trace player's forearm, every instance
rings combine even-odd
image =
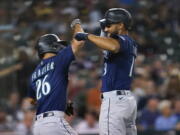
[[[77,55],[77,54],[81,49],[83,47],[84,43],[83,41],[76,41],[74,38],[72,41],[72,48],[73,52],[75,55],[76,57]]]
[[[97,46],[102,49],[108,50],[113,52],[116,53],[119,51],[120,46],[117,40],[113,39],[114,38],[102,37],[96,36],[92,34],[89,34],[88,36],[88,40],[95,44]]]
[[[77,55],[77,54],[83,46],[84,45],[84,41],[77,41],[77,40],[73,38],[72,43],[72,48],[73,52],[75,55],[76,57]],[[84,31],[80,24],[75,24],[75,26],[73,28],[73,36],[78,32],[84,32]]]
[[[84,45],[84,41],[77,41],[74,37],[76,33],[80,32],[84,32],[83,28],[81,27],[81,23],[79,19],[76,19],[72,21],[71,26],[73,33],[73,38],[71,44],[72,42],[72,48],[73,52],[75,55],[76,57],[79,51],[82,47]]]

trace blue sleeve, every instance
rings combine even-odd
[[[57,55],[56,59],[57,63],[58,63],[65,68],[67,68],[75,58],[74,53],[73,53],[71,45],[69,45],[69,46],[60,51]]]
[[[120,51],[118,52],[122,52],[126,54],[132,54],[136,56],[137,54],[137,46],[135,42],[134,43],[134,39],[133,41],[129,36],[119,35],[112,35],[111,37],[117,40],[118,40],[118,41],[120,45]]]
[[[118,40],[120,44],[120,52],[129,52],[131,49],[131,47],[128,41],[128,39],[122,36],[117,36],[119,37]]]
[[[142,114],[139,119],[139,123],[145,128],[147,128],[147,124],[144,112],[142,112]]]

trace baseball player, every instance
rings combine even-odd
[[[69,125],[64,118],[64,114],[66,106],[66,95],[67,91],[66,91],[68,83],[68,69],[71,63],[74,59],[74,57],[83,44],[83,41],[77,41],[73,38],[71,45],[67,45],[66,41],[60,40],[57,35],[53,34],[48,34],[41,36],[37,43],[36,48],[41,61],[32,74],[30,81],[30,88],[28,94],[30,102],[35,104],[36,102],[37,106],[36,119],[34,125],[34,130],[33,128],[34,135],[78,135]],[[76,24],[73,26],[74,32],[80,31],[78,32],[83,32],[79,26],[80,25]]]
[[[133,75],[133,71],[135,59],[137,55],[137,45],[135,41],[128,35],[128,31],[130,30],[132,22],[132,18],[130,13],[126,9],[118,8],[113,8],[108,10],[105,14],[105,18],[100,21],[101,26],[104,37],[82,32],[80,33],[76,33],[75,38],[79,41],[83,41],[88,40],[93,43],[99,48],[103,49],[104,55],[104,70],[102,76],[102,101],[99,121],[100,135],[136,135],[137,133],[135,123],[137,106],[136,101],[130,90],[131,83]]]

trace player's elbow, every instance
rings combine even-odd
[[[111,38],[110,40],[111,42],[111,50],[114,54],[115,53],[119,52],[120,46],[118,41],[114,39]]]
[[[120,46],[117,44],[116,44],[112,46],[111,49],[112,52],[115,53],[119,52]]]

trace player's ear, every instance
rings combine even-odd
[[[126,26],[122,23],[118,23],[118,29],[124,29],[125,27]]]

